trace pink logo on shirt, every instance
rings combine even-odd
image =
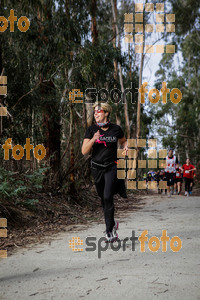
[[[98,138],[95,142],[95,143],[99,143],[99,144],[103,143],[104,145],[104,146],[108,147],[107,146],[105,141],[100,141]],[[100,134],[100,137],[104,135],[103,133],[101,136]]]

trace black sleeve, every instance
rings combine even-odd
[[[120,139],[120,138],[124,137],[124,133],[121,127],[119,126],[118,138]]]
[[[91,128],[92,127],[88,127],[85,133],[84,139],[85,138],[92,139],[93,135]]]

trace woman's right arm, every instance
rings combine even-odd
[[[90,152],[93,146],[95,141],[98,139],[99,139],[100,134],[99,129],[94,135],[92,139],[85,138],[83,142],[82,149],[82,151],[81,149],[83,155],[85,155]]]

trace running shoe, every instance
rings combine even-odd
[[[187,193],[186,190],[184,195],[187,196]]]
[[[114,237],[112,232],[108,232],[107,234],[106,232],[105,238],[106,240],[105,241],[106,243],[110,242],[114,242],[115,241],[115,237]]]
[[[168,198],[172,197],[171,196],[171,193],[168,193]]]
[[[192,191],[191,192],[190,190],[189,195],[192,195]]]

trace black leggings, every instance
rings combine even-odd
[[[106,232],[112,232],[113,227],[115,223],[114,220],[114,204],[113,197],[116,186],[117,178],[117,165],[114,165],[107,170],[102,177],[99,183],[95,183],[96,189],[98,194],[101,199],[102,206],[104,211],[104,215],[106,226]]]
[[[184,177],[185,183],[185,191],[191,192],[189,191],[191,191],[190,184],[192,181],[192,180],[193,179],[189,178]]]

